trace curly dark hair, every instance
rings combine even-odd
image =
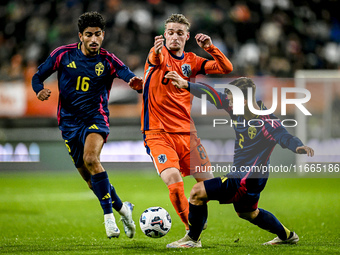
[[[103,30],[105,30],[105,21],[101,14],[97,12],[86,12],[81,15],[78,20],[78,28],[80,33],[84,33],[82,32],[88,27],[98,27],[102,29]]]

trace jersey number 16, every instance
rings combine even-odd
[[[90,78],[88,77],[84,77],[78,76],[77,81],[77,83],[76,90],[80,90],[85,92],[86,91],[89,89],[89,84]]]

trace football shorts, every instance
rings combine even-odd
[[[246,188],[242,182],[241,178],[229,178],[225,176],[218,177],[208,180],[204,181],[204,184],[209,201],[210,200],[217,200],[221,204],[228,204],[233,203],[236,212],[242,213],[247,212],[252,212],[258,208],[258,201],[260,197],[260,193],[248,193]]]
[[[179,169],[183,177],[186,176],[191,175],[197,172],[201,172],[201,167],[195,167],[198,166],[209,166],[211,165],[207,154],[198,137],[196,132],[190,133],[169,133],[160,131],[155,133],[147,132],[144,137],[144,144],[147,150],[147,152],[151,157],[159,176],[163,170],[173,167]]]
[[[101,134],[105,143],[110,131],[108,126],[104,122],[102,123],[95,122],[91,124],[79,126],[76,130],[70,131],[62,131],[62,136],[65,142],[65,144],[76,168],[82,167],[84,163],[83,159],[85,141],[88,134],[93,133],[97,133]]]

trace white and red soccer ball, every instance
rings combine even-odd
[[[141,230],[146,236],[154,238],[159,238],[164,236],[168,233],[171,228],[171,218],[169,214],[164,208],[160,207],[151,207],[147,209],[142,213],[139,221]]]

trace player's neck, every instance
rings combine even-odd
[[[178,57],[182,57],[184,50],[180,49],[182,50],[173,51],[175,50],[169,50],[171,53],[172,54]]]

